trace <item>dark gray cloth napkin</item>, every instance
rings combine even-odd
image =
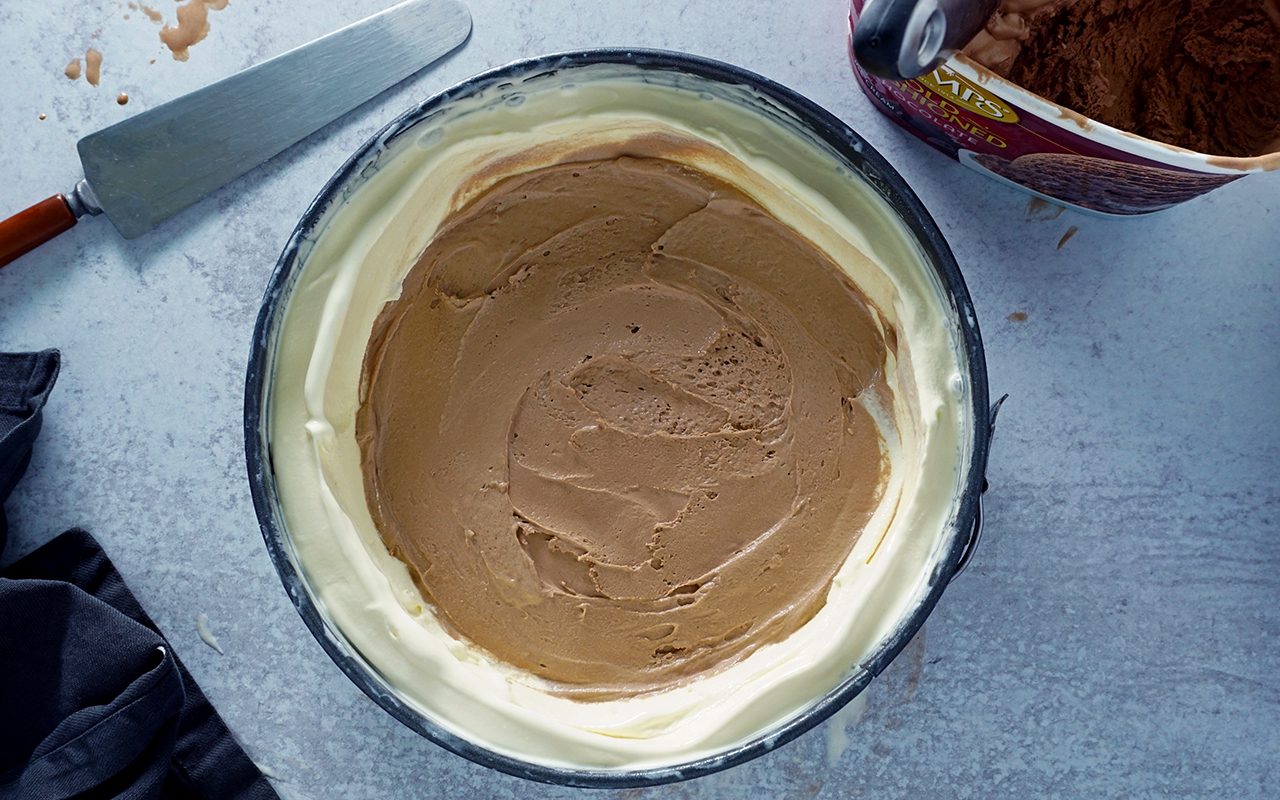
[[[236,741],[92,536],[79,529],[64,533],[0,573],[0,799],[59,800],[63,798],[187,798],[273,800],[278,796]],[[59,371],[58,351],[47,352],[0,355],[0,553],[7,529],[2,506],[28,465],[41,424],[41,412]]]

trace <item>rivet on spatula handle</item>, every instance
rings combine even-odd
[[[65,195],[56,194],[0,222],[0,268],[77,224],[77,218]]]

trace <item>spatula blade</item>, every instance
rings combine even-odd
[[[82,138],[76,146],[96,202],[125,238],[136,237],[456,48],[468,38],[472,24],[468,10],[456,0],[409,0],[196,91]]]

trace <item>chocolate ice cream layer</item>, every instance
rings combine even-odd
[[[1253,156],[1280,150],[1280,4],[1275,0],[1006,0],[987,27],[966,49],[966,53],[1016,83],[1056,103],[1114,127],[1185,148],[1216,155]]]
[[[587,699],[614,698],[671,686],[787,637],[815,614],[881,496],[888,470],[879,411],[894,405],[885,377],[887,359],[899,358],[895,331],[831,258],[737,190],[700,172],[662,159],[621,157],[545,168],[502,180],[448,220],[378,318],[365,356],[363,400],[355,421],[370,511],[387,548],[405,563],[444,626],[498,658],[555,683],[557,692]]]

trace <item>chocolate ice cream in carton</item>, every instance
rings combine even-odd
[[[1164,0],[1004,0],[985,28],[964,50],[915,80],[889,81],[868,73],[854,60],[854,74],[877,108],[925,142],[989,176],[1051,202],[1105,215],[1138,215],[1169,208],[1250,174],[1280,168],[1280,11],[1275,0],[1191,0],[1191,14]],[[856,26],[859,15],[871,0],[852,0],[851,26]]]

